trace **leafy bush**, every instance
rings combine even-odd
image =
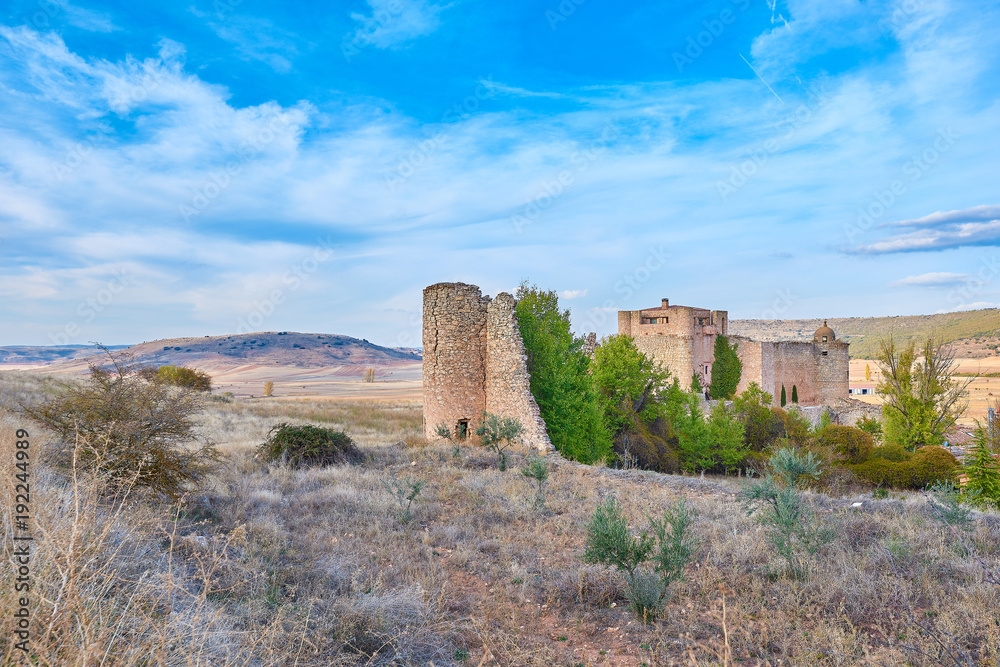
[[[190,388],[179,388],[151,379],[153,374],[135,364],[132,357],[126,353],[114,354],[105,350],[111,362],[111,369],[104,369],[91,362],[89,378],[82,383],[68,386],[64,392],[37,406],[23,408],[26,415],[55,433],[58,439],[48,457],[57,466],[69,467],[74,464],[83,471],[94,473],[114,491],[130,486],[147,488],[156,494],[175,498],[182,494],[188,484],[200,480],[217,458],[217,451],[210,444],[191,450],[185,445],[196,440],[194,416],[203,406],[203,398]]]
[[[666,419],[660,418],[650,424],[645,424],[637,416],[633,416],[632,427],[621,431],[615,438],[614,449],[617,458],[627,465],[633,462],[639,468],[666,473],[675,473],[680,471],[680,458],[678,452],[678,438],[672,434]]]
[[[482,444],[495,452],[498,457],[498,467],[500,471],[506,471],[507,456],[505,451],[515,440],[519,440],[524,428],[520,421],[514,417],[503,417],[484,411],[481,424],[476,431],[476,435],[480,437]]]
[[[958,463],[954,456],[942,447],[936,446],[923,447],[912,453],[908,452],[899,445],[888,447],[880,447],[872,449],[872,456],[864,463],[848,466],[858,477],[875,485],[900,489],[921,489],[931,484],[953,480]],[[901,451],[903,457],[900,461]]]
[[[599,563],[614,567],[625,574],[628,587],[626,594],[636,614],[645,621],[655,619],[671,583],[681,578],[697,547],[697,542],[689,533],[695,519],[684,501],[679,501],[666,510],[661,519],[650,519],[650,527],[634,537],[616,499],[611,497],[598,504],[589,524],[584,560],[589,563]],[[643,566],[652,557],[654,575]]]
[[[780,412],[770,407],[773,400],[772,395],[762,390],[760,386],[754,382],[741,394],[734,399],[734,409],[737,416],[744,426],[744,442],[750,450],[758,452],[764,451],[785,435],[784,421]]]
[[[332,429],[308,425],[291,425],[287,423],[280,423],[270,430],[267,439],[257,450],[266,461],[279,461],[293,468],[361,463],[365,457],[346,434]]]
[[[798,445],[804,444],[809,438],[811,434],[811,425],[809,421],[796,406],[786,411],[785,410],[774,413],[782,419],[786,435],[791,441]]]
[[[873,448],[873,440],[871,435],[855,427],[838,425],[830,425],[824,429],[819,442],[826,446],[832,447],[833,451],[840,455],[850,463],[858,464],[868,460]]]
[[[170,365],[164,365],[155,370],[156,377],[163,381],[176,386],[188,388],[200,391],[211,391],[212,383],[211,376],[204,372],[182,366]]]
[[[877,444],[882,440],[883,434],[883,430],[881,422],[874,418],[864,415],[856,422],[856,427],[872,436],[873,442]]]

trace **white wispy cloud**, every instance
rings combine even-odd
[[[892,282],[890,285],[896,287],[909,287],[913,286],[922,287],[951,287],[966,283],[972,279],[972,275],[946,272],[932,272],[923,274],[906,277]]]
[[[437,30],[440,24],[439,14],[448,6],[437,5],[425,0],[366,0],[371,10],[370,14],[351,13],[351,18],[360,25],[345,39],[360,46],[371,45],[381,49],[397,47],[417,38],[426,36]]]
[[[1000,206],[990,205],[981,205],[967,209],[933,213],[919,218],[887,224],[883,227],[894,227],[917,228],[917,231],[900,234],[849,250],[850,253],[871,255],[925,251],[938,251],[968,246],[1000,246]]]
[[[559,293],[559,296],[565,299],[570,300],[586,296],[589,290],[588,289],[566,290]]]
[[[245,59],[261,61],[279,73],[286,73],[292,69],[292,61],[298,52],[296,45],[297,38],[295,34],[279,27],[269,20],[243,15],[231,15],[220,21],[212,21],[208,24],[220,38],[236,46],[237,50]]]

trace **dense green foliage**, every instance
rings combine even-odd
[[[106,351],[110,359],[110,370],[91,364],[89,377],[84,383],[68,385],[65,391],[38,406],[25,408],[27,416],[54,432],[58,438],[48,454],[54,464],[95,474],[115,492],[132,487],[146,488],[159,495],[176,498],[207,472],[218,455],[213,447],[190,448],[189,444],[195,440],[195,416],[203,406],[201,396],[191,389],[174,387],[151,378],[150,373],[138,368],[128,354],[115,355]]]
[[[592,463],[607,458],[611,451],[612,439],[605,421],[603,404],[588,373],[590,360],[582,350],[582,339],[574,338],[570,329],[569,311],[560,311],[556,293],[522,283],[516,294],[516,314],[521,335],[526,349],[531,391],[537,402],[552,444],[564,457],[586,463]]]
[[[773,445],[778,439],[785,436],[785,429],[782,414],[772,409],[771,404],[773,400],[772,395],[762,390],[756,382],[752,382],[745,391],[734,399],[733,405],[735,413],[744,426],[745,434],[745,444],[752,451],[761,452]]]
[[[797,385],[793,385],[792,389],[791,402],[794,404],[798,404],[798,400]]]
[[[739,384],[742,372],[742,363],[737,354],[738,345],[735,341],[730,345],[726,336],[718,335],[715,340],[714,353],[714,361],[712,365],[711,378],[709,392],[711,399],[728,399],[734,395]]]
[[[786,390],[783,384],[781,388],[780,403],[780,407],[783,408],[787,405],[787,399]]]
[[[854,464],[862,463],[870,457],[874,444],[871,435],[860,429],[854,427],[838,425],[829,425],[824,430],[819,439],[821,445],[832,448],[835,453],[841,456],[848,462]]]
[[[293,468],[342,464],[357,464],[363,462],[365,456],[345,433],[331,429],[310,425],[291,425],[287,423],[280,423],[271,429],[266,440],[258,449],[259,456],[268,461],[279,461]]]
[[[881,422],[874,418],[864,415],[856,422],[856,427],[872,436],[873,442],[878,445],[881,441],[883,436],[883,428]]]
[[[632,338],[624,335],[613,335],[606,339],[595,351],[592,365],[592,378],[600,397],[607,423],[612,432],[616,433],[628,427],[632,422],[633,414],[648,424],[662,414],[662,398],[669,385],[669,374],[655,362],[637,349]]]
[[[173,385],[192,389],[200,391],[211,391],[212,385],[212,381],[211,376],[204,372],[182,366],[170,365],[165,365],[160,367],[156,370],[155,375],[158,379]]]
[[[877,486],[901,489],[920,489],[937,482],[953,481],[958,463],[954,456],[942,447],[936,446],[923,447],[914,452],[910,452],[898,445],[873,448],[871,457],[865,462],[848,466],[857,477]]]
[[[898,347],[893,338],[881,340],[879,353],[876,358],[884,377],[877,390],[883,396],[884,434],[885,442],[899,444],[912,451],[925,445],[943,445],[945,432],[952,427],[965,408],[966,383],[956,381],[953,377],[954,360],[953,353],[946,350],[942,344],[928,337],[919,352],[912,341],[904,347]]]

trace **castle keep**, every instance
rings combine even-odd
[[[799,403],[803,405],[829,405],[836,399],[849,397],[848,373],[849,363],[848,344],[837,340],[834,331],[825,324],[815,332],[812,342],[788,341],[768,342],[733,336],[728,338],[738,344],[737,352],[743,364],[742,377],[736,393],[743,392],[753,381],[773,396],[777,404],[783,385],[790,401],[792,387],[796,386]],[[728,335],[728,312],[691,307],[670,305],[668,299],[663,299],[658,307],[634,311],[619,311],[619,334],[631,335],[637,348],[666,367],[685,386],[689,386],[693,375],[697,373],[703,386],[710,384],[715,342],[717,335]]]
[[[494,299],[482,295],[479,287],[462,283],[439,283],[425,288],[423,294],[423,415],[425,436],[431,439],[437,438],[437,425],[445,425],[460,439],[471,436],[480,425],[483,411],[519,419],[525,430],[522,439],[524,444],[541,452],[553,450],[536,402],[530,391],[525,351],[515,316],[515,299],[509,293],[501,293]]]

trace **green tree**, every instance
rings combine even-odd
[[[928,338],[918,352],[914,341],[902,348],[891,338],[880,340],[880,348],[876,358],[882,372],[883,380],[877,388],[883,398],[884,436],[886,443],[903,445],[909,452],[926,445],[941,445],[944,441],[944,434],[952,427],[967,405],[964,399],[969,382],[959,382],[953,378],[955,362],[953,353],[941,343]]]
[[[212,383],[211,376],[204,372],[182,366],[170,365],[164,365],[155,370],[155,378],[173,385],[201,391],[210,391]],[[154,379],[149,370],[143,370],[142,373],[149,379]]]
[[[728,399],[734,395],[739,384],[742,372],[742,363],[737,354],[738,343],[734,341],[730,347],[727,336],[721,335],[716,337],[714,349],[714,361],[712,365],[711,380],[709,392],[712,399]]]
[[[798,404],[798,400],[797,387],[794,383],[793,385],[791,399],[792,403],[794,404]]]
[[[770,408],[774,397],[762,389],[756,382],[752,382],[739,396],[735,397],[733,404],[734,411],[744,428],[746,446],[754,451],[764,451],[779,438],[785,436],[784,421]]]
[[[583,338],[575,338],[571,332],[569,311],[560,311],[556,292],[542,290],[523,281],[516,293],[516,316],[526,351],[531,390],[537,402],[551,441],[564,457],[586,463],[591,463],[607,458],[611,451],[612,441],[604,416],[603,404],[589,375],[590,358],[582,351]]]
[[[980,423],[975,433],[975,444],[961,470],[967,478],[966,494],[981,503],[1000,507],[1000,466],[990,445],[990,437],[987,429]]]
[[[704,389],[701,383],[701,379],[698,373],[694,372],[692,377],[691,388],[691,393],[697,394],[701,394]]]
[[[638,415],[643,421],[650,422],[661,414],[661,398],[668,385],[669,373],[635,347],[633,339],[625,335],[612,335],[595,350],[592,366],[592,377],[602,402],[607,424],[614,434],[629,426],[633,414]]]
[[[787,402],[786,394],[786,390],[783,384],[781,388],[780,403],[780,407],[784,408],[786,406]]]

